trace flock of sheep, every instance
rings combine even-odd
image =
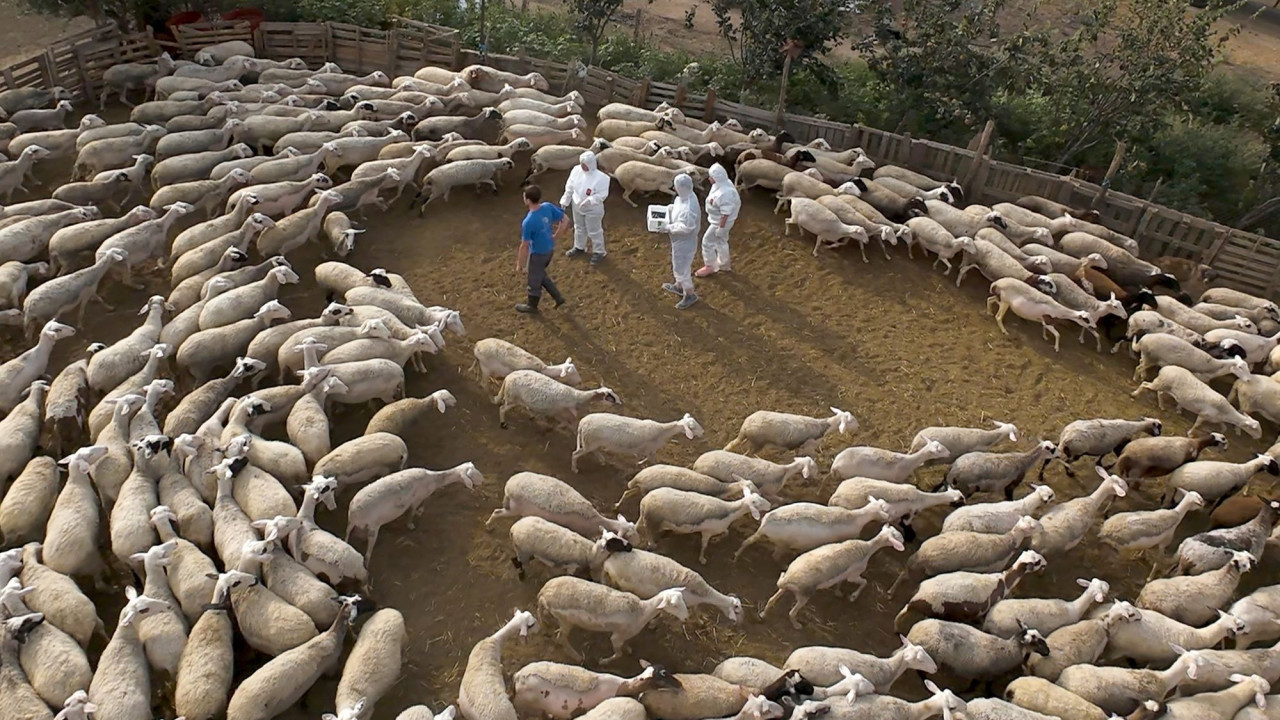
[[[473,66],[456,73],[430,67],[404,79],[256,59],[247,44],[205,48],[198,64],[161,59],[109,68],[103,95],[156,94],[119,124],[90,115],[64,130],[71,107],[63,90],[5,90],[0,196],[32,192],[40,166],[74,158],[70,181],[0,211],[0,320],[23,329],[33,345],[0,368],[0,561],[0,720],[152,720],[157,709],[193,720],[266,720],[291,709],[326,672],[339,672],[334,718],[365,720],[400,678],[406,621],[394,608],[378,609],[345,639],[373,584],[367,569],[381,528],[407,515],[410,527],[430,497],[448,485],[485,482],[472,462],[441,471],[409,467],[405,435],[457,402],[448,390],[406,399],[404,375],[465,330],[458,311],[424,304],[400,275],[330,260],[313,268],[315,288],[337,298],[316,317],[294,319],[277,295],[303,278],[285,258],[316,239],[332,258],[346,257],[360,232],[347,214],[386,208],[409,189],[421,207],[460,186],[495,187],[516,153],[531,151],[530,176],[571,168],[588,144],[626,193],[668,192],[680,171],[704,180],[711,160],[734,166],[739,186],[775,189],[793,224],[832,248],[851,241],[918,247],[992,280],[993,305],[1044,325],[1070,321],[1095,332],[1108,315],[1125,322],[1143,385],[1197,414],[1197,428],[1224,423],[1260,436],[1257,419],[1280,420],[1280,383],[1252,370],[1280,368],[1280,308],[1233,290],[1208,290],[1192,308],[1174,295],[1205,279],[1203,268],[1146,264],[1133,241],[1043,199],[960,209],[961,189],[897,167],[875,167],[860,151],[794,145],[783,135],[613,103],[600,110],[593,140],[584,133],[581,96],[549,97],[544,79]],[[1199,459],[1228,442],[1221,434],[1163,437],[1159,420],[1081,419],[1024,451],[997,448],[1020,437],[1013,424],[921,429],[905,453],[858,445],[835,454],[828,471],[840,483],[826,503],[786,501],[818,482],[818,443],[857,431],[854,415],[834,407],[826,418],[762,411],[747,416],[731,446],[701,455],[690,468],[650,464],[632,478],[615,511],[639,506],[635,521],[601,512],[563,480],[525,471],[510,477],[488,524],[508,517],[517,574],[541,582],[536,608],[521,611],[469,653],[455,709],[405,708],[398,720],[581,717],[604,719],[930,718],[1103,720],[1114,714],[1194,720],[1277,717],[1269,684],[1280,679],[1280,585],[1236,598],[1240,577],[1261,559],[1280,505],[1229,498],[1260,471],[1277,472],[1276,449],[1242,464]],[[903,646],[887,659],[834,647],[799,647],[779,668],[754,657],[727,658],[708,674],[648,666],[628,677],[586,669],[571,631],[609,633],[615,662],[628,657],[628,643],[663,612],[683,623],[700,604],[742,623],[744,602],[654,549],[673,535],[698,535],[703,563],[709,543],[748,515],[759,523],[734,556],[768,545],[784,567],[760,617],[787,600],[795,626],[813,595],[849,584],[856,603],[876,555],[906,552],[919,513],[945,514],[940,531],[911,551],[889,593],[912,591],[896,620]],[[573,360],[553,365],[497,337],[472,345],[482,384],[493,387],[501,424],[520,414],[577,430],[570,466],[616,456],[649,461],[672,439],[705,434],[691,415],[667,422],[585,410],[623,402],[610,387],[585,388]],[[1097,538],[1124,553],[1154,554],[1151,578],[1132,603],[1110,599],[1106,581],[1081,578],[1082,593],[1070,598],[1010,598],[1020,580],[1073,550],[1102,520]],[[155,284],[167,271],[169,294],[150,297],[133,332],[58,369],[49,364],[56,342],[87,329],[83,313],[108,277],[138,288]],[[1008,681],[1003,698],[964,699],[927,681],[930,698],[908,703],[890,692],[907,670],[987,684]],[[573,664],[534,661],[506,677],[502,644],[550,628]],[[1043,482],[1046,468],[1097,458],[1097,490],[1065,499]],[[1182,540],[1169,564],[1163,554],[1187,514],[1221,501],[1242,518]],[[1164,477],[1162,506],[1107,515],[1111,502],[1140,482]],[[330,413],[375,405],[363,435],[333,447]],[[338,493],[349,497],[343,538],[315,523],[317,505],[334,510]],[[123,583],[126,604],[111,624],[84,591],[116,592]],[[946,465],[940,486],[926,492],[911,481],[919,468]],[[1231,374],[1238,410],[1207,382]],[[236,662],[244,645],[266,662],[250,672]],[[756,456],[764,450],[792,455],[781,464]],[[95,668],[85,650],[105,637]],[[1041,483],[1017,490],[1038,465]]]

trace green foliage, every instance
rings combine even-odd
[[[1259,167],[1269,151],[1268,145],[1256,134],[1240,127],[1184,119],[1168,122],[1134,152],[1134,163],[1126,172],[1126,181],[1119,187],[1137,194],[1147,191],[1156,178],[1163,178],[1158,201],[1190,213],[1230,222],[1244,210]]]
[[[777,76],[783,66],[784,56],[781,49],[791,40],[802,45],[802,53],[793,64],[810,67],[823,65],[822,57],[846,36],[849,13],[847,0],[792,0],[788,3],[768,0],[709,0],[722,38],[728,43],[730,54],[744,69],[745,75],[752,83]]]
[[[384,26],[389,15],[387,0],[298,0],[296,6],[299,17],[305,21],[336,21],[371,28],[380,28]]]

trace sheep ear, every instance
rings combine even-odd
[[[1084,587],[1090,587],[1091,581],[1081,578],[1077,578],[1076,582],[1079,586]]]

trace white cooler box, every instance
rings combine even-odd
[[[668,221],[668,205],[649,205],[646,214],[648,231],[656,233],[662,232],[666,232]]]

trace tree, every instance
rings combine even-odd
[[[622,5],[622,0],[566,0],[566,6],[575,19],[575,27],[586,39],[590,46],[588,65],[595,65],[599,44],[609,25]]]
[[[750,82],[777,77],[780,73],[785,60],[782,50],[790,41],[804,48],[793,64],[825,71],[822,57],[845,37],[851,8],[848,0],[793,0],[789,2],[777,2],[773,0],[709,0],[721,35],[729,45],[730,55],[743,67],[743,76]],[[734,21],[733,9],[739,10],[741,21]]]

